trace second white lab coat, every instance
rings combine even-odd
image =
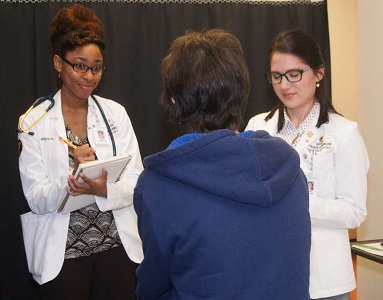
[[[319,114],[315,117],[296,145],[296,151],[300,154],[301,166],[307,178],[313,185],[313,189],[310,193],[310,212],[312,227],[312,239],[310,261],[310,295],[312,299],[337,295],[352,291],[356,287],[351,256],[348,229],[359,227],[366,217],[367,172],[369,168],[369,160],[365,146],[356,123],[348,120],[339,115],[330,113],[328,123],[322,124],[318,129],[316,125]],[[264,113],[251,118],[245,130],[266,130],[273,136],[277,133],[278,110],[273,117],[266,122],[265,118],[268,113]]]
[[[61,107],[61,91],[54,96],[55,105],[38,123],[31,128],[35,135],[19,133],[20,148],[19,167],[23,190],[31,211],[21,216],[24,241],[29,269],[37,283],[42,284],[55,278],[59,273],[63,265],[67,238],[70,214],[59,214],[57,210],[66,192],[67,182],[67,177],[70,173],[68,158],[68,146],[59,140],[59,136],[66,137],[66,132]],[[120,238],[127,253],[132,261],[140,263],[143,258],[142,248],[137,228],[137,217],[132,203],[134,187],[143,167],[136,137],[129,118],[124,108],[119,103],[96,96],[104,111],[114,136],[117,151],[117,155],[130,154],[132,158],[119,182],[107,184],[107,198],[94,196],[100,211],[112,210]],[[106,143],[99,143],[96,138],[97,132],[101,127],[106,133],[106,127],[100,112],[93,99],[89,96],[87,121],[88,131],[88,138],[91,146],[96,149],[98,159],[113,157],[112,146],[108,135]],[[25,120],[24,129],[39,117],[47,105],[41,104],[32,110]]]

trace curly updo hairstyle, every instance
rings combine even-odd
[[[89,44],[97,44],[103,54],[105,47],[103,35],[103,24],[96,14],[91,9],[79,4],[74,4],[72,7],[61,9],[55,16],[52,22],[49,37],[51,43],[53,55],[58,55],[65,58],[65,54],[69,51],[73,51],[76,47]]]

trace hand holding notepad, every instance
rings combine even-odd
[[[79,165],[75,174],[75,178],[80,180],[81,178],[79,174],[82,173],[88,177],[94,179],[98,178],[102,175],[102,170],[105,169],[108,173],[107,182],[117,182],[120,178],[124,171],[131,158],[131,155],[120,155],[122,156],[117,156],[107,159],[101,160],[97,160],[89,162],[83,163]],[[60,206],[58,212],[64,214],[79,209],[95,202],[95,195],[87,194],[82,194],[77,196],[73,196],[67,193]]]

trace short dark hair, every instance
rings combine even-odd
[[[163,82],[163,92],[160,98],[160,103],[170,112],[170,120],[183,124],[187,132],[206,132],[221,129],[230,129],[237,130],[241,124],[249,93],[249,74],[240,41],[233,34],[221,29],[212,29],[205,32],[189,32],[173,41],[167,56],[163,59],[161,71]],[[171,103],[174,98],[175,104]]]
[[[300,29],[294,29],[282,32],[274,39],[274,40],[271,46],[269,54],[269,65],[271,62],[272,55],[276,52],[294,55],[311,67],[314,72],[319,72],[319,68],[324,67],[324,62],[321,50],[317,42],[312,35]],[[316,99],[320,104],[320,111],[318,120],[316,125],[318,128],[323,124],[329,121],[328,113],[331,112],[338,113],[333,106],[332,101],[328,93],[325,74],[322,74],[323,76],[319,86],[316,90],[315,95]],[[265,119],[267,121],[273,116],[277,109],[279,109],[278,131],[282,130],[284,123],[284,106],[281,100],[278,98],[278,102]]]
[[[91,44],[97,44],[102,53],[105,48],[105,43],[103,37],[103,24],[96,14],[91,9],[79,4],[75,4],[68,8],[63,8],[57,13],[52,21],[49,37],[51,43],[53,55],[59,55],[60,57],[64,57],[68,51],[73,51],[76,47]]]

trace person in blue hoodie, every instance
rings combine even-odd
[[[164,89],[160,102],[170,114],[172,120],[181,124],[187,133],[173,141],[166,150],[145,158],[144,163],[145,169],[140,176],[134,194],[134,206],[138,216],[138,227],[143,246],[144,258],[137,270],[138,284],[136,292],[138,299],[171,299],[194,300],[198,299],[273,300],[309,300],[309,286],[310,220],[308,202],[309,197],[306,178],[301,170],[298,153],[281,139],[271,136],[265,131],[254,131],[239,132],[249,92],[249,75],[241,45],[238,39],[228,32],[220,29],[213,29],[203,32],[190,32],[174,40],[168,54],[162,61],[162,73]]]

